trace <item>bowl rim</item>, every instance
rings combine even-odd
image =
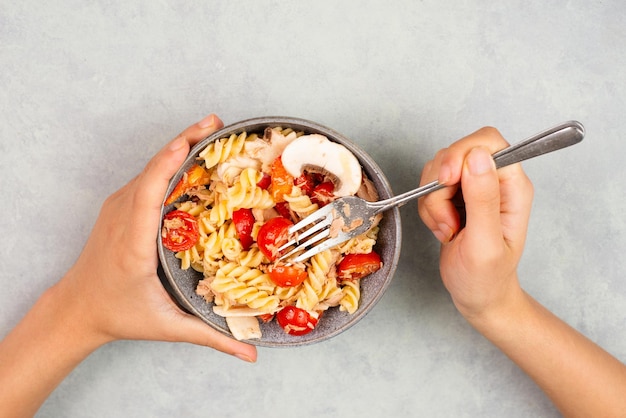
[[[393,193],[388,180],[381,169],[368,153],[351,140],[339,132],[313,121],[296,117],[282,116],[262,116],[243,120],[230,124],[211,134],[192,147],[184,161],[171,179],[164,197],[163,202],[187,169],[190,161],[196,157],[209,144],[217,140],[231,135],[235,133],[259,131],[260,128],[279,126],[321,134],[346,146],[357,158],[364,169],[368,168],[376,175],[376,180],[384,188],[381,198],[390,197]],[[272,347],[288,347],[308,345],[327,340],[347,330],[363,319],[372,309],[384,295],[394,276],[400,258],[402,237],[401,219],[399,209],[395,207],[386,212],[385,217],[390,219],[396,232],[393,236],[393,241],[386,244],[392,245],[395,250],[391,260],[385,260],[384,267],[387,271],[384,280],[374,296],[366,306],[360,305],[358,310],[349,316],[349,320],[341,326],[329,332],[313,338],[295,337],[285,334],[286,341],[277,342],[260,339],[242,340],[255,346]],[[172,209],[172,205],[162,205],[157,240],[157,248],[159,260],[159,276],[166,290],[170,293],[181,308],[199,318],[204,322],[221,333],[234,338],[227,326],[223,328],[213,322],[188,301],[178,282],[170,270],[166,258],[167,249],[165,249],[160,238],[163,216]]]

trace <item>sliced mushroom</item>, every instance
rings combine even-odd
[[[286,170],[294,177],[300,176],[304,170],[321,173],[327,176],[335,185],[334,194],[339,197],[355,194],[361,185],[362,177],[362,169],[356,157],[345,146],[331,141],[323,135],[312,134],[302,136],[287,145],[282,154],[282,162]]]
[[[258,320],[255,316],[265,313],[255,309],[244,307],[238,307],[226,309],[222,306],[215,305],[213,308],[215,314],[225,317],[225,319],[230,331],[237,340],[261,338],[262,334]]]
[[[229,328],[234,337],[238,340],[243,340],[256,339],[261,338],[262,334],[260,328],[257,318],[253,317],[225,317],[226,321]]]

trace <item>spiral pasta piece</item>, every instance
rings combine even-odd
[[[301,219],[309,215],[315,211],[319,208],[318,204],[312,202],[309,196],[303,193],[300,187],[296,186],[291,188],[291,193],[284,195],[284,199],[288,202],[289,208],[292,211]]]
[[[246,141],[247,133],[244,132],[238,135],[234,134],[229,137],[219,139],[208,145],[199,155],[200,159],[204,160],[206,169],[210,169],[219,163],[224,161],[230,157],[241,153],[244,147]]]
[[[303,283],[297,297],[296,306],[302,309],[311,310],[326,296],[323,294],[324,286],[328,279],[328,274],[331,268],[334,264],[334,256],[332,250],[328,249],[317,254],[310,258],[307,270],[307,277]]]
[[[275,203],[271,195],[268,191],[256,186],[263,174],[253,168],[246,168],[241,174],[233,186],[227,189],[226,196],[227,207],[231,214],[234,209],[245,208],[253,208],[266,209],[274,206]]]
[[[372,228],[364,233],[356,237],[354,237],[343,243],[338,246],[338,250],[343,254],[366,253],[372,252],[377,240],[377,236],[379,228],[377,226]]]
[[[221,249],[223,254],[225,258],[231,261],[237,260],[243,249],[242,245],[238,239],[234,237],[228,237],[224,238],[221,244]]]
[[[232,218],[232,212],[229,207],[227,200],[228,199],[224,199],[220,196],[218,196],[214,205],[210,208],[209,220],[217,226],[221,226],[228,220]]]
[[[207,209],[201,204],[189,200],[189,201],[182,202],[178,204],[177,205],[177,209],[188,213],[196,217],[197,217],[203,212]]]
[[[238,260],[237,260],[240,265],[248,267],[258,267],[263,263],[268,261],[264,254],[260,250],[257,246],[253,246],[247,251],[242,251],[239,255]]]
[[[190,268],[190,267],[197,271],[201,272],[205,271],[204,270],[202,261],[204,249],[200,241],[189,249],[182,251],[176,252],[175,257],[181,260],[181,269],[186,270]]]
[[[273,207],[275,204],[275,202],[268,190],[262,189],[257,187],[244,195],[242,200],[238,203],[237,208],[254,208],[267,209]]]
[[[180,251],[175,254],[175,257],[181,260],[181,264],[180,269],[185,270],[190,269],[192,256],[190,250],[186,250],[184,251]]]
[[[332,277],[327,280],[322,289],[318,294],[320,300],[318,304],[313,310],[324,310],[330,307],[337,306],[340,302],[343,296],[341,288],[337,284],[336,278]]]
[[[339,304],[341,311],[346,311],[352,315],[357,310],[359,306],[360,296],[360,281],[351,281],[347,280],[341,282],[341,287],[342,297]]]
[[[257,269],[241,266],[235,263],[228,263],[217,270],[215,277],[210,285],[211,289],[215,292],[221,294],[233,304],[237,304],[246,305],[251,308],[267,313],[271,313],[275,312],[279,304],[278,297],[256,287],[262,282],[271,288],[271,281],[267,274]]]
[[[320,302],[320,298],[318,293],[314,288],[310,280],[306,279],[301,285],[301,287],[297,294],[295,306],[301,309],[312,311],[316,305]]]
[[[213,232],[205,236],[200,235],[199,244],[203,251],[201,264],[205,273],[210,273],[215,272],[216,268],[225,255],[223,250],[230,251],[231,257],[236,258],[241,251],[240,247],[241,243],[233,243],[232,240],[236,238],[236,229],[232,221],[228,221]]]
[[[274,293],[280,300],[282,305],[289,305],[295,302],[302,287],[302,283],[301,285],[290,287],[284,287],[276,286]]]
[[[306,281],[308,281],[313,289],[318,293],[322,290],[323,286],[327,279],[327,276],[333,264],[334,259],[332,250],[328,249],[311,257],[309,262],[310,264],[307,270],[308,276]]]

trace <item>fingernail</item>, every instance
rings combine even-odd
[[[442,244],[446,242],[446,240],[445,236],[441,231],[437,230],[436,229],[433,233],[436,239]]]
[[[198,126],[203,129],[204,129],[215,126],[215,122],[216,118],[215,115],[211,114],[203,119],[199,122],[198,121]]]
[[[172,151],[177,151],[184,147],[187,141],[185,136],[180,136],[176,138],[170,143],[169,149]]]
[[[238,359],[251,363],[255,362],[251,359],[251,358],[244,354],[237,353],[233,355],[238,358],[240,358]]]
[[[446,243],[450,242],[454,235],[454,232],[451,227],[444,223],[440,223],[437,230],[433,232],[433,233],[438,240],[442,243]]]
[[[495,169],[495,164],[492,157],[485,149],[481,148],[473,148],[470,152],[467,158],[467,162],[468,168],[470,173],[474,175],[480,175],[488,172]]]
[[[451,177],[451,171],[449,167],[447,166],[442,166],[440,169],[439,177],[438,182],[441,184],[447,184],[449,181]]]

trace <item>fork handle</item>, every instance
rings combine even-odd
[[[497,168],[499,168],[558,150],[573,145],[582,141],[585,134],[585,130],[582,124],[576,121],[569,121],[539,133],[525,140],[492,154]]]
[[[497,152],[492,155],[497,168],[501,168],[516,163],[541,155],[546,154],[579,143],[584,138],[585,130],[582,124],[576,121],[569,121],[548,129]],[[377,213],[396,206],[401,206],[409,201],[443,188],[448,185],[442,184],[437,181],[434,181],[423,186],[388,199],[372,203],[377,209]]]

